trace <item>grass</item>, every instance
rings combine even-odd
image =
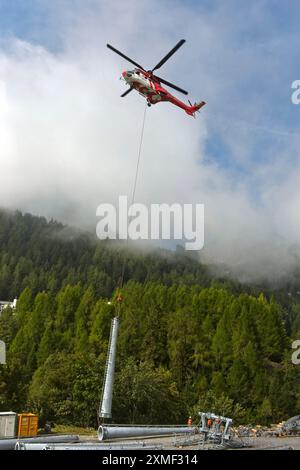
[[[51,432],[53,433],[64,434],[74,434],[92,436],[96,436],[97,434],[95,429],[93,428],[86,428],[70,425],[65,425],[55,424],[53,428],[52,426]]]

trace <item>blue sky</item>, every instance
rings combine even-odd
[[[41,2],[29,0],[21,1],[23,0],[1,0],[0,5],[0,33],[2,38],[17,36],[24,39],[38,43],[42,43],[53,48],[53,43],[54,25],[51,21],[51,15],[49,15],[49,9],[44,6],[50,2]]]
[[[204,14],[208,19],[220,10],[220,23],[224,18],[224,25],[230,19],[227,29],[215,33],[214,41],[222,43],[223,36],[230,37],[232,47],[244,55],[245,61],[249,56],[250,66],[254,56],[273,62],[276,76],[270,76],[263,63],[251,74],[244,73],[242,81],[232,73],[232,87],[238,95],[257,100],[263,95],[266,102],[266,106],[259,122],[248,120],[251,124],[260,126],[264,124],[271,125],[273,129],[298,131],[299,110],[290,103],[291,83],[299,74],[298,62],[300,41],[299,30],[299,21],[300,5],[294,0],[256,0],[249,2],[242,2],[238,0],[200,0],[178,1],[161,1],[164,6],[164,14],[176,4],[183,7],[196,17]],[[82,13],[94,8],[103,12],[110,2],[94,0],[54,0],[50,2],[46,0],[0,0],[0,37],[5,39],[15,36],[35,44],[40,44],[52,51],[58,53],[65,48],[64,35],[69,25],[75,22]],[[189,25],[183,22],[180,29],[172,33],[172,23],[156,21],[155,16],[160,17],[156,5],[151,13],[151,21],[140,32],[144,34],[162,33],[164,27],[166,34],[176,37],[189,36]],[[213,53],[211,59],[215,74],[221,74],[224,64],[222,55],[216,49]],[[188,46],[190,51],[197,51],[198,45],[191,42]],[[242,110],[234,109],[237,120],[241,116]],[[180,75],[180,64],[178,64],[176,73]],[[101,28],[101,15],[98,19]],[[232,114],[233,109],[229,109],[228,113]],[[140,50],[141,57],[144,51]]]
[[[147,67],[155,64],[181,37],[188,41],[160,71],[161,76],[189,90],[191,102],[204,99],[208,103],[197,120],[188,120],[181,110],[163,104],[152,107],[147,118],[146,139],[138,193],[144,201],[190,201],[205,202],[207,209],[207,244],[219,259],[226,251],[229,257],[241,246],[235,262],[256,245],[269,246],[270,256],[274,261],[279,251],[278,244],[282,240],[285,248],[300,241],[299,211],[300,207],[300,107],[291,103],[291,82],[300,78],[299,61],[300,42],[299,25],[300,3],[296,0],[201,0],[178,1],[114,0],[0,0],[0,79],[5,85],[5,102],[7,109],[2,121],[7,128],[1,151],[0,161],[8,176],[7,187],[3,186],[0,195],[4,204],[64,219],[69,222],[92,221],[98,200],[113,198],[117,188],[124,191],[128,186],[135,160],[134,151],[143,105],[142,97],[132,94],[125,101],[119,98],[123,85],[118,79],[121,71],[130,65],[105,48],[108,41]],[[18,181],[18,189],[12,196],[8,189]],[[20,166],[27,175],[25,183],[18,174]],[[28,167],[37,169],[27,174],[23,155]],[[277,256],[281,265],[283,256]],[[46,176],[41,184],[41,174]]]
[[[300,41],[299,32],[299,21],[300,5],[294,0],[256,0],[246,3],[239,0],[191,0],[182,2],[177,1],[162,2],[168,10],[176,4],[183,5],[195,16],[212,15],[219,10],[225,25],[229,16],[233,15],[226,31],[216,31],[214,40],[221,43],[224,36],[230,36],[232,48],[244,55],[245,62],[249,56],[250,66],[254,56],[273,62],[276,76],[270,76],[262,61],[254,72],[242,74],[242,80],[232,74],[230,86],[237,96],[243,96],[245,100],[256,100],[259,106],[260,97],[264,96],[264,105],[263,112],[258,121],[247,116],[252,133],[256,133],[256,139],[260,140],[264,148],[267,144],[268,138],[254,126],[271,126],[272,130],[297,132],[299,120],[299,109],[290,103],[291,83],[299,74],[298,62]],[[70,22],[76,24],[76,16],[87,10],[100,7],[104,10],[108,2],[89,0],[55,0],[51,2],[44,0],[0,0],[0,34],[2,38],[15,36],[36,44],[41,44],[50,50],[57,53],[64,49],[64,33]],[[216,74],[222,74],[224,59],[216,48],[211,57],[212,71]],[[169,35],[173,25],[156,23],[155,16],[147,25],[148,31],[142,34],[151,34],[164,27]],[[222,118],[236,120],[245,117],[242,109],[230,109],[222,109]],[[187,37],[189,33],[188,25],[183,22],[181,30],[171,35],[175,37]],[[194,42],[187,45],[191,53],[199,48]],[[224,145],[225,164],[231,164]],[[218,139],[218,148],[222,150],[220,139],[214,135],[213,139]],[[180,75],[180,62],[176,67],[176,74]],[[217,147],[212,142],[212,151]],[[221,158],[223,152],[217,151]],[[143,50],[138,53],[143,57]],[[274,133],[269,139],[274,140]],[[101,27],[101,16],[98,26]]]

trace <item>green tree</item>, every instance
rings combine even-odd
[[[88,348],[88,344],[89,334],[91,327],[91,314],[94,303],[93,289],[89,288],[84,292],[75,314],[75,343],[74,347],[75,351],[79,353],[86,352]]]
[[[170,361],[170,368],[179,387],[181,390],[190,380],[193,367],[193,355],[196,342],[196,329],[195,318],[190,310],[188,306],[184,309],[180,309],[169,315],[168,324],[169,325],[168,332],[168,350]]]
[[[35,372],[29,389],[28,402],[29,407],[39,414],[41,425],[48,421],[53,421],[59,423],[71,423],[73,414],[73,399],[72,395],[73,373],[73,356],[60,352],[52,354],[48,357],[44,364],[39,367]]]
[[[163,368],[154,368],[152,364],[148,362],[144,362],[136,363],[132,357],[120,369],[116,376],[113,403],[114,419],[118,422],[141,424],[179,424],[186,418],[186,410],[179,393],[173,380],[170,372]]]
[[[104,374],[105,360],[106,359],[104,355],[98,357],[98,358],[90,354],[80,354],[75,357],[73,366],[74,376],[72,387],[72,423],[84,427],[95,427],[97,426],[102,387]]]
[[[247,415],[246,411],[241,404],[235,401],[227,396],[223,393],[220,395],[216,395],[213,391],[208,391],[200,396],[196,405],[191,409],[191,413],[195,422],[199,421],[199,412],[210,412],[227,417],[232,418],[235,424],[243,423]]]

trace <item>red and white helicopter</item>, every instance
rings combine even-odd
[[[167,55],[151,70],[147,71],[140,65],[109,44],[107,44],[107,47],[137,67],[133,70],[127,70],[122,73],[123,80],[131,87],[120,96],[124,97],[134,89],[138,91],[142,96],[146,98],[148,106],[150,106],[159,102],[166,101],[170,102],[184,110],[187,114],[195,117],[195,112],[205,105],[206,103],[202,101],[193,105],[189,102],[189,106],[182,101],[178,99],[161,86],[162,83],[186,95],[188,94],[188,92],[169,82],[153,74],[153,72],[161,67],[186,41],[182,38]]]

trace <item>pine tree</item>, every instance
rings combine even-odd
[[[94,298],[92,288],[88,288],[85,292],[82,297],[76,312],[75,315],[75,343],[74,348],[75,352],[80,353],[86,352],[88,348],[88,342],[89,334],[91,326],[91,313],[94,303]]]

